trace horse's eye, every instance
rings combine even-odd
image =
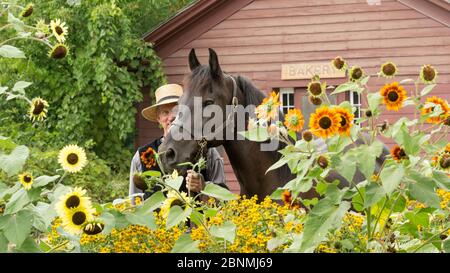
[[[206,106],[214,104],[214,101],[212,100],[206,100],[204,104]]]

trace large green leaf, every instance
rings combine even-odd
[[[380,175],[380,179],[381,179],[384,191],[389,195],[396,189],[402,180],[405,172],[403,166],[398,164],[394,164],[383,168]]]
[[[423,176],[419,174],[409,174],[416,182],[411,182],[409,189],[411,195],[419,201],[426,204],[431,207],[440,208],[440,201],[435,191],[435,187],[434,181],[430,178]]]
[[[346,91],[360,89],[359,85],[357,83],[353,82],[347,82],[338,86],[330,95],[338,94]]]
[[[229,200],[233,200],[237,199],[237,195],[233,194],[228,190],[224,188],[219,186],[212,183],[208,183],[204,189],[201,193],[205,194],[212,197],[222,200],[228,201]]]
[[[158,191],[153,194],[147,199],[144,202],[143,206],[139,207],[138,207],[136,211],[142,214],[151,214],[151,212],[160,207],[160,206],[165,200],[166,199],[164,195],[161,191]]]
[[[7,173],[8,176],[12,176],[18,174],[22,169],[28,157],[29,153],[29,149],[25,146],[22,145],[17,147],[8,155],[2,154],[0,154],[0,168]]]
[[[364,207],[367,208],[375,204],[384,197],[385,193],[383,189],[379,184],[375,183],[370,183],[366,188],[366,192],[365,196],[366,198],[364,203]]]
[[[372,113],[376,112],[376,111],[378,107],[381,102],[381,98],[382,98],[380,93],[378,92],[374,93],[369,93],[367,96],[368,100],[369,108],[372,112]]]
[[[190,235],[188,234],[182,234],[175,244],[172,250],[171,249],[171,253],[200,253],[199,249],[198,248],[199,241],[193,241]]]
[[[320,214],[316,214],[315,210],[318,205],[326,199],[323,199],[314,207],[305,223],[304,228],[303,237],[301,246],[299,250],[301,252],[312,252],[317,246],[320,242],[324,240],[326,235],[331,228],[338,228],[341,224],[343,217],[350,207],[350,203],[346,201],[342,202],[337,206],[333,205],[328,207],[328,209],[322,209]]]
[[[125,217],[129,222],[131,224],[135,225],[139,225],[148,227],[153,230],[154,230],[157,228],[155,220],[153,214],[126,214]]]
[[[6,205],[4,214],[13,214],[18,211],[20,210],[28,204],[29,204],[31,200],[30,199],[28,195],[26,189],[22,188],[17,191],[17,192],[13,194],[9,201]]]
[[[246,138],[251,141],[262,142],[263,142],[269,139],[269,135],[266,127],[258,127],[251,130],[243,132],[238,132],[238,133]]]
[[[21,81],[17,81],[19,82],[16,82],[12,90],[15,91],[19,91],[19,92],[26,88],[32,84],[32,82]]]
[[[19,49],[13,46],[9,45],[2,45],[4,46],[0,46],[0,56],[7,58],[26,58],[23,52]]]
[[[420,93],[420,96],[425,96],[432,91],[432,89],[437,85],[435,84],[430,84],[432,85],[428,85],[423,88]]]
[[[166,228],[169,229],[174,226],[178,225],[178,224],[186,219],[191,214],[192,210],[192,208],[188,207],[184,210],[179,206],[175,205],[176,206],[171,207],[169,211],[169,214],[167,219]]]
[[[210,229],[211,234],[216,237],[224,239],[230,242],[231,243],[233,243],[235,238],[236,232],[236,226],[233,222],[229,221],[228,221],[219,226],[212,226]]]
[[[28,236],[19,248],[16,248],[16,251],[20,253],[38,253],[42,252],[38,245],[37,245],[35,240],[30,236]]]
[[[39,229],[39,230],[44,231],[50,226],[53,220],[57,215],[57,214],[54,208],[55,207],[50,204],[45,203],[41,202],[38,202],[37,205],[32,207],[32,213],[33,211],[35,222],[34,220],[33,226],[34,226]]]
[[[44,176],[37,177],[34,181],[33,187],[41,187],[45,186],[50,183],[54,181],[60,177],[59,175],[52,176],[48,176],[44,175]]]
[[[433,170],[433,178],[434,182],[438,185],[438,187],[442,188],[448,191],[450,191],[450,179],[447,174],[441,171]]]
[[[1,220],[3,228],[3,233],[8,240],[12,243],[16,245],[16,247],[20,247],[26,238],[27,238],[31,231],[32,221],[30,211],[23,210],[13,215],[5,215],[6,218]]]
[[[8,250],[8,243],[9,243],[7,239],[3,234],[4,233],[0,233],[0,253],[6,253]]]
[[[166,180],[165,183],[172,188],[176,189],[174,190],[179,190],[183,182],[183,176],[178,176],[177,178],[173,179],[171,178]]]
[[[337,166],[336,169],[339,173],[341,175],[348,181],[352,181],[356,171],[356,161],[351,157],[347,154],[342,157]]]

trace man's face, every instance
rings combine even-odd
[[[168,132],[171,124],[174,119],[174,115],[172,109],[173,111],[174,106],[176,106],[176,103],[171,103],[173,104],[169,104],[163,105],[158,107],[158,121],[161,125],[162,126],[164,131],[164,135],[166,135]]]

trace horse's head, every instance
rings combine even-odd
[[[168,133],[159,149],[161,153],[161,162],[165,171],[170,173],[174,168],[184,173],[188,167],[178,167],[177,165],[184,162],[195,162],[201,155],[206,153],[207,147],[215,147],[223,144],[226,134],[226,128],[230,122],[230,111],[233,98],[238,96],[239,89],[234,79],[230,76],[223,73],[219,63],[217,53],[213,50],[209,48],[209,65],[201,65],[196,56],[194,49],[191,49],[189,56],[189,65],[191,72],[186,78],[184,82],[184,92],[179,101],[177,115]]]

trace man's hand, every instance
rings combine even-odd
[[[191,191],[196,192],[198,193],[202,191],[205,185],[204,179],[202,175],[192,170],[188,170],[187,172],[186,183],[187,188]]]

